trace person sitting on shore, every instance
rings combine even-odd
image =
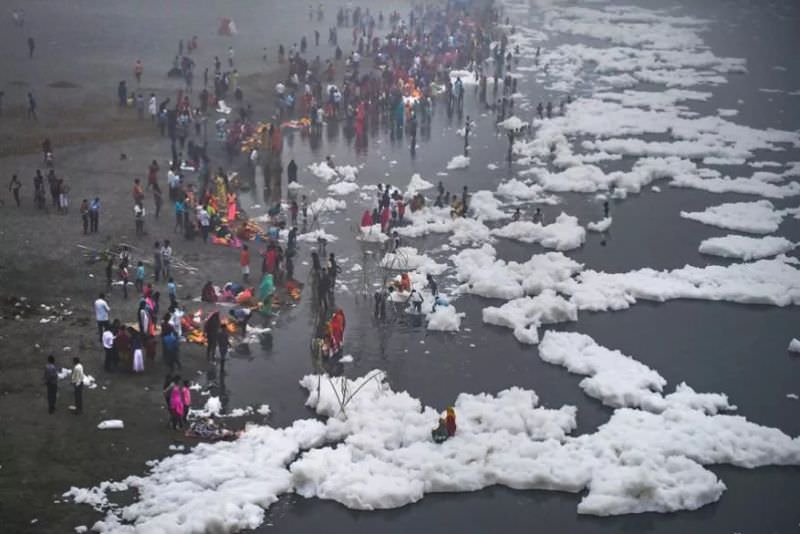
[[[217,302],[217,295],[213,285],[211,281],[208,281],[204,286],[201,293],[201,300],[204,302],[214,303]]]
[[[192,421],[185,433],[186,436],[194,438],[212,441],[227,440],[232,440],[237,437],[237,433],[228,429],[221,425],[216,423],[213,418],[206,418],[208,419]]]
[[[229,314],[234,322],[238,328],[240,328],[243,335],[246,333],[247,325],[252,315],[252,311],[246,308],[239,307],[229,310]]]

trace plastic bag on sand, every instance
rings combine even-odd
[[[113,419],[115,420],[105,420],[98,424],[97,428],[101,430],[112,429],[124,429],[124,424],[122,420]]]

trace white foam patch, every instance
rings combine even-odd
[[[452,234],[449,239],[450,243],[457,246],[466,246],[472,244],[479,244],[493,241],[490,229],[481,221],[475,219],[464,217],[456,217],[452,222],[451,230]]]
[[[456,155],[449,161],[446,168],[449,170],[460,169],[468,167],[470,163],[470,157],[462,155]]]
[[[661,302],[674,299],[695,299],[781,306],[800,305],[800,271],[791,265],[797,264],[798,260],[781,255],[773,259],[765,259],[749,263],[733,264],[727,266],[713,265],[702,267],[687,266],[669,271],[659,271],[648,268],[622,273],[608,273],[589,270],[583,271],[574,278],[557,283],[554,287],[557,291],[571,296],[571,300],[581,310],[602,311],[627,309],[639,299]]]
[[[409,224],[396,228],[398,234],[406,237],[415,238],[432,233],[452,233],[449,239],[452,244],[458,246],[465,246],[471,244],[478,244],[493,241],[489,228],[481,221],[466,217],[452,217],[449,207],[438,208],[434,207],[426,207],[415,212],[406,211],[406,219]]]
[[[428,181],[423,179],[420,175],[415,173],[412,176],[406,190],[407,196],[414,196],[416,193],[433,188],[434,184]]]
[[[544,336],[539,347],[539,357],[546,362],[562,366],[572,373],[588,376],[578,384],[587,395],[600,400],[603,404],[617,408],[621,407],[638,408],[659,414],[670,407],[680,406],[702,411],[712,415],[721,411],[735,409],[724,394],[698,394],[685,384],[680,384],[672,395],[663,396],[662,391],[667,382],[660,374],[638,361],[616,350],[612,350],[599,345],[589,336],[577,333],[547,331]]]
[[[347,203],[343,200],[336,199],[329,197],[324,197],[314,200],[309,206],[309,208],[312,213],[323,213],[346,209]]]
[[[534,297],[522,297],[511,300],[499,307],[490,307],[484,308],[482,314],[483,322],[512,329],[516,339],[522,343],[531,344],[538,344],[538,327],[544,324],[548,324],[571,321],[577,321],[578,311],[576,306],[551,290],[547,289]]]
[[[515,115],[512,116],[502,121],[498,122],[498,126],[507,130],[513,130],[511,131],[521,130],[522,128],[526,128],[529,124],[528,122],[524,121]]]
[[[656,413],[629,408],[616,409],[609,421],[592,434],[569,437],[576,426],[576,409],[570,405],[557,409],[540,408],[536,393],[513,386],[494,395],[461,393],[453,404],[458,422],[455,435],[440,445],[432,442],[431,434],[440,414],[405,392],[393,392],[380,371],[354,379],[308,375],[300,383],[309,392],[307,404],[328,421],[301,420],[284,429],[250,425],[236,441],[197,445],[191,452],[175,455],[153,463],[148,474],[86,489],[72,488],[65,496],[106,511],[106,517],[92,527],[99,532],[177,532],[233,531],[257,527],[264,519],[264,512],[281,494],[293,490],[302,496],[336,500],[350,508],[366,510],[393,508],[411,504],[431,492],[473,491],[498,484],[521,490],[536,489],[576,492],[589,490],[578,506],[578,513],[605,515],[651,511],[692,510],[718,499],[726,486],[701,465],[725,463],[748,468],[771,464],[792,465],[800,464],[800,443],[776,429],[759,426],[739,416],[713,415],[713,409],[728,408],[726,399],[679,386],[674,397],[664,397],[665,409]],[[645,374],[649,369],[618,361],[627,357],[596,345],[592,340],[548,333],[542,343],[548,352],[555,344],[561,360],[594,377],[620,364]],[[133,503],[109,508],[108,494],[129,489],[138,490]],[[657,374],[649,382],[659,384]]]
[[[434,331],[442,331],[455,332],[460,330],[461,321],[466,314],[462,312],[458,312],[454,306],[451,304],[446,306],[437,306],[435,310],[427,314],[427,324],[426,329]]]
[[[319,178],[324,182],[328,182],[337,179],[348,181],[355,181],[358,171],[357,167],[348,165],[331,167],[325,162],[318,163],[313,163],[308,166],[309,171],[315,176]]]
[[[503,203],[497,199],[491,191],[481,190],[474,193],[470,196],[469,203],[469,213],[479,220],[484,221],[496,221],[510,218],[510,215],[501,210]]]
[[[765,258],[785,253],[794,249],[797,245],[782,237],[766,236],[758,238],[738,235],[729,235],[722,237],[710,238],[702,241],[698,249],[700,253],[729,258],[734,258],[747,261]]]
[[[447,269],[447,265],[438,263],[430,257],[420,253],[415,247],[399,247],[394,253],[386,253],[381,260],[380,266],[402,272],[413,271],[417,271],[424,274],[440,275]]]
[[[346,195],[353,193],[359,190],[359,187],[356,183],[343,181],[344,182],[339,182],[328,185],[327,189],[330,194],[339,196]]]
[[[769,198],[783,198],[800,194],[800,183],[794,181],[781,185],[766,182],[753,178],[739,177],[735,178],[718,176],[710,177],[702,177],[698,175],[681,175],[673,178],[670,186],[698,189],[714,193],[737,193],[757,195]]]
[[[152,463],[150,472],[143,476],[131,476],[118,483],[104,483],[95,488],[82,489],[73,487],[63,495],[77,502],[89,504],[106,513],[106,517],[94,524],[93,530],[103,533],[161,532],[184,533],[218,531],[229,532],[255,528],[263,522],[266,509],[292,487],[291,476],[285,465],[293,460],[301,449],[319,445],[325,435],[325,424],[314,420],[299,420],[289,427],[281,429],[250,425],[236,441],[210,444],[201,443],[186,454],[178,454]],[[108,493],[132,489],[138,491],[133,503],[109,508]]]
[[[381,243],[389,239],[389,236],[381,231],[381,226],[379,223],[374,225],[360,228],[359,233],[356,238],[356,239],[364,242]]]
[[[297,240],[299,241],[311,243],[317,243],[320,239],[324,239],[328,242],[334,242],[338,240],[338,237],[332,234],[328,233],[321,229],[305,233],[297,236]]]
[[[608,230],[612,223],[612,217],[605,217],[599,221],[593,222],[589,222],[586,227],[588,230],[596,232],[604,232]]]
[[[599,167],[595,165],[573,164],[563,171],[553,172],[537,167],[524,171],[520,174],[533,176],[535,180],[544,190],[556,192],[567,192],[590,193],[615,189],[632,193],[640,193],[642,188],[657,180],[664,179],[675,179],[685,176],[696,176],[697,168],[691,161],[673,156],[662,158],[642,158],[636,161],[631,170],[627,172],[617,171],[606,173]]]
[[[496,195],[518,201],[536,202],[546,204],[557,204],[559,201],[557,197],[546,194],[544,187],[536,183],[528,184],[516,179],[512,179],[498,185]]]
[[[491,235],[512,239],[528,243],[538,243],[545,247],[561,251],[574,249],[579,247],[584,243],[586,235],[584,228],[580,226],[576,217],[561,213],[552,224],[544,225],[530,221],[514,221],[502,227],[491,230]]]
[[[606,515],[652,511],[695,509],[718,499],[726,487],[714,474],[702,468],[702,464],[730,463],[741,467],[800,463],[800,444],[776,429],[761,427],[737,416],[711,415],[678,401],[671,402],[661,414],[627,408],[616,410],[609,421],[593,433],[572,438],[566,435],[575,427],[575,408],[567,406],[555,411],[536,407],[538,400],[534,392],[512,387],[493,396],[460,394],[454,405],[459,427],[454,437],[439,445],[432,443],[429,430],[436,426],[438,413],[404,392],[393,392],[386,383],[362,378],[347,382],[347,391],[361,391],[346,405],[346,419],[334,390],[341,388],[342,377],[330,381],[309,375],[300,382],[309,392],[308,405],[328,418],[329,436],[341,442],[336,446],[310,450],[291,466],[296,491],[303,496],[335,500],[351,508],[367,510],[393,508],[416,502],[429,492],[473,491],[499,483],[516,489],[543,489],[575,492],[589,490],[578,506],[579,513]],[[687,390],[681,390],[682,401],[693,395]],[[376,411],[387,416],[375,420]]]
[[[759,234],[768,234],[776,231],[781,223],[784,215],[775,209],[772,203],[766,199],[761,201],[729,203],[709,207],[701,212],[680,212],[681,217],[697,221],[705,224],[727,229]]]
[[[537,294],[566,280],[582,269],[582,265],[559,252],[551,252],[531,256],[529,260],[523,263],[496,259],[496,250],[488,243],[479,248],[461,250],[450,258],[456,269],[456,278],[461,284],[459,291],[489,298],[498,298],[506,300]]]

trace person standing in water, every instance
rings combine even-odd
[[[83,413],[83,407],[82,396],[85,377],[84,370],[79,358],[74,356],[73,361],[73,367],[70,379],[74,389],[75,415],[79,415]]]
[[[55,408],[57,396],[58,382],[58,371],[55,365],[55,360],[53,355],[48,355],[47,362],[44,373],[44,379],[47,390],[48,409],[48,413],[52,415],[55,411]]]
[[[33,120],[38,122],[38,117],[36,111],[37,104],[32,92],[28,92],[28,101],[27,118],[32,118]]]
[[[22,184],[18,179],[17,175],[15,173],[12,178],[8,188],[12,193],[13,197],[18,208],[19,208],[21,204],[20,199],[20,189]]]

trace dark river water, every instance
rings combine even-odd
[[[800,471],[796,468],[741,469],[718,465],[712,468],[728,486],[720,501],[694,512],[601,518],[579,516],[575,511],[580,495],[539,491],[515,491],[500,487],[464,494],[435,494],[397,511],[354,512],[336,503],[287,495],[268,512],[268,524],[257,530],[364,532],[454,531],[465,532],[796,532],[800,516],[795,500],[800,493]],[[800,364],[785,351],[789,340],[800,333],[799,315],[794,309],[693,301],[675,301],[662,304],[641,302],[624,312],[581,313],[578,322],[554,327],[587,333],[604,346],[617,348],[657,370],[668,380],[670,390],[683,379],[698,391],[726,392],[747,419],[797,435],[800,431],[796,402],[785,394],[800,391]],[[432,333],[412,324],[375,325],[369,301],[357,295],[364,284],[361,273],[342,277],[351,291],[336,295],[348,318],[345,352],[355,360],[333,371],[356,377],[378,367],[386,371],[394,389],[405,389],[431,406],[446,406],[461,392],[495,392],[512,385],[535,389],[545,406],[577,405],[578,433],[591,432],[609,418],[611,410],[584,395],[577,385],[582,378],[540,361],[535,347],[518,344],[508,330],[481,324],[481,308],[500,302],[469,296],[459,297],[455,306],[467,316],[457,334]],[[716,55],[747,58],[749,74],[728,76],[728,84],[709,89],[715,94],[709,101],[687,103],[692,110],[713,115],[717,108],[738,108],[741,113],[732,120],[760,128],[794,129],[800,126],[800,96],[760,92],[758,88],[800,89],[800,66],[796,59],[800,8],[796,2],[714,1],[671,3],[644,2],[645,7],[665,7],[675,14],[703,17],[712,21],[702,37]],[[316,151],[299,138],[290,143],[285,158],[293,157],[301,167],[335,153],[337,164],[358,164],[360,183],[388,182],[403,188],[414,171],[433,182],[442,179],[449,190],[495,188],[500,181],[521,169],[503,163],[507,140],[493,130],[493,117],[477,107],[477,100],[468,88],[465,113],[477,121],[470,168],[438,176],[452,156],[460,153],[463,141],[454,132],[462,123],[437,109],[430,140],[422,140],[414,158],[405,143],[393,142],[382,132],[370,138],[366,151],[357,152],[344,134],[328,137]],[[584,246],[568,255],[594,269],[615,272],[648,266],[661,269],[725,262],[696,252],[700,240],[727,232],[680,218],[679,210],[698,210],[723,202],[756,199],[750,196],[671,188],[664,182],[660,194],[645,188],[642,193],[611,204],[614,223],[604,245],[598,234],[590,234]],[[279,319],[273,349],[232,363],[229,380],[231,407],[268,402],[273,410],[271,424],[282,425],[309,414],[296,379],[314,370],[308,347],[312,331],[310,304],[306,301]],[[379,274],[352,236],[365,204],[354,195],[347,198],[349,209],[326,218],[326,230],[341,239],[328,247],[348,263],[363,262],[372,282]],[[543,208],[546,216],[555,217],[561,210],[579,217],[582,223],[601,218],[602,209],[592,195],[566,194],[560,206]],[[542,248],[502,240],[495,244],[500,258],[525,259]],[[536,99],[561,98],[529,80],[521,82],[520,91]],[[440,235],[405,242],[428,252],[446,241]],[[778,234],[800,241],[800,221],[787,218]],[[306,172],[300,179],[322,196],[325,185]],[[795,149],[763,159],[791,161],[800,155]],[[447,253],[432,254],[439,261],[445,261]],[[794,200],[776,202],[776,206],[793,205]],[[488,163],[498,164],[498,170],[487,170]],[[299,254],[308,257],[308,245]]]

